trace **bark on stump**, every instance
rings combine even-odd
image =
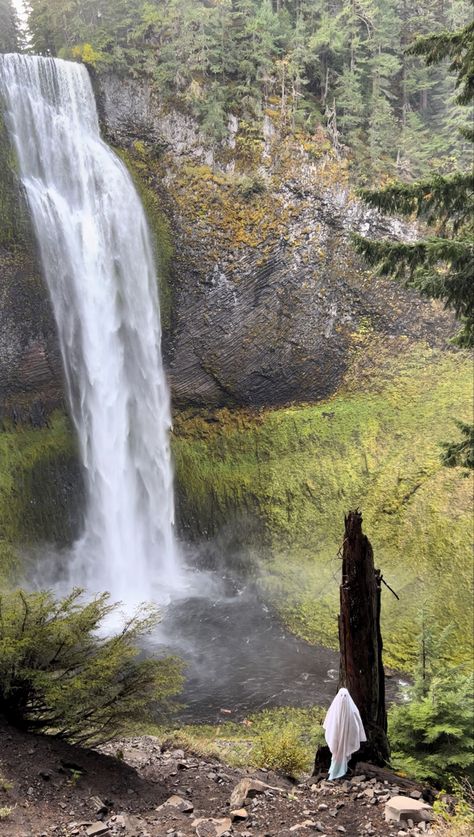
[[[381,589],[382,578],[379,570],[375,569],[371,544],[362,531],[362,516],[359,511],[350,512],[345,519],[345,531],[342,560],[342,581],[340,587],[339,641],[340,649],[339,688],[346,687],[358,708],[365,728],[367,739],[349,765],[360,760],[383,766],[389,761],[390,753],[387,735],[387,718],[385,704],[385,683],[382,656],[383,643],[380,629]],[[314,773],[329,766],[330,756],[328,748],[322,746],[316,753]]]

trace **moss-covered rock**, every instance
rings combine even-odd
[[[73,437],[69,423],[63,414],[57,413],[50,418],[48,427],[36,428],[18,426],[5,429],[0,434],[0,579],[11,578],[17,567],[18,551],[25,547],[45,542],[52,543],[60,547],[70,543],[77,536],[83,505],[82,476],[79,470]]]
[[[25,421],[36,426],[45,425],[49,412],[63,405],[63,389],[61,363],[55,323],[47,290],[41,275],[38,256],[25,197],[18,177],[16,161],[0,108],[0,420],[5,417],[19,423]]]
[[[383,616],[387,663],[400,668],[413,668],[422,618],[439,630],[452,624],[452,658],[465,661],[472,651],[472,574],[468,558],[470,549],[472,484],[459,469],[450,470],[441,466],[439,443],[455,435],[452,417],[467,418],[472,386],[471,362],[461,354],[443,353],[421,344],[408,351],[408,341],[401,341],[398,357],[375,341],[371,350],[369,336],[362,336],[341,392],[323,403],[255,413],[222,411],[213,414],[198,412],[176,415],[174,445],[181,519],[198,534],[211,532],[230,519],[237,526],[250,515],[259,522],[259,536],[268,557],[260,564],[261,585],[293,631],[311,641],[337,646],[337,594],[341,564],[338,555],[345,511],[358,506],[363,511],[365,528],[374,546],[376,563],[400,597],[399,603],[388,591],[384,591]],[[248,541],[255,542],[255,529]]]

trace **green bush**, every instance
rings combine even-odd
[[[147,718],[153,710],[170,708],[169,698],[178,692],[181,685],[181,668],[178,661],[171,658],[160,660],[139,657],[138,641],[156,625],[159,616],[153,608],[144,608],[125,623],[118,635],[108,636],[99,631],[104,621],[118,606],[108,603],[108,594],[103,594],[88,602],[81,601],[83,591],[76,589],[64,599],[56,601],[50,592],[26,593],[20,590],[0,596],[0,713],[11,723],[23,729],[46,732],[79,744],[103,742],[125,731],[132,721]]]
[[[474,830],[474,789],[467,779],[460,782],[453,780],[453,787],[454,797],[447,795],[443,790],[439,795],[434,804],[434,811],[436,816],[433,829],[435,834],[441,837],[472,837]]]
[[[252,759],[256,765],[281,772],[287,775],[296,777],[308,767],[308,759],[306,750],[299,736],[298,728],[292,723],[288,723],[278,729],[270,729],[261,733],[253,750]]]
[[[240,196],[246,200],[248,200],[254,196],[265,192],[266,188],[265,182],[263,178],[256,174],[249,175],[245,174],[239,177],[237,183],[237,191]]]
[[[409,692],[409,703],[392,707],[389,718],[390,723],[389,730],[393,762],[418,780],[432,782],[436,784],[452,786],[454,780],[466,777],[472,782],[474,775],[474,752],[473,723],[474,711],[473,678],[471,674],[457,670],[434,674],[423,691],[418,681]]]

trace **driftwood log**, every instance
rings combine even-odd
[[[342,578],[340,588],[339,638],[340,660],[338,688],[346,687],[358,708],[366,731],[367,741],[348,763],[352,768],[358,760],[382,766],[388,763],[390,755],[387,733],[387,719],[385,703],[385,685],[382,652],[383,645],[380,627],[381,595],[382,576],[379,570],[375,569],[371,544],[362,531],[362,514],[358,511],[350,511],[345,519],[345,534],[342,551]],[[328,747],[320,747],[316,754],[314,775],[328,769],[331,757]]]

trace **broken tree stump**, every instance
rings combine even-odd
[[[375,569],[371,544],[362,531],[362,514],[358,510],[349,512],[345,520],[345,533],[342,551],[342,578],[340,588],[339,639],[340,651],[340,660],[338,688],[345,687],[358,707],[368,740],[351,760],[350,765],[361,760],[382,766],[389,762],[390,752],[387,736],[387,719],[385,703],[385,683],[382,656],[383,645],[380,626],[382,576],[379,570]],[[328,747],[320,747],[316,754],[314,774],[328,768],[330,759]]]
[[[362,516],[359,511],[349,512],[345,520],[345,532],[342,562],[342,580],[340,588],[339,639],[340,651],[339,687],[346,687],[359,709],[367,737],[367,742],[361,749],[361,759],[383,766],[388,761],[390,753],[387,736],[387,718],[385,702],[385,679],[382,658],[383,645],[380,626],[381,600],[381,572],[374,567],[372,546],[362,531]]]

